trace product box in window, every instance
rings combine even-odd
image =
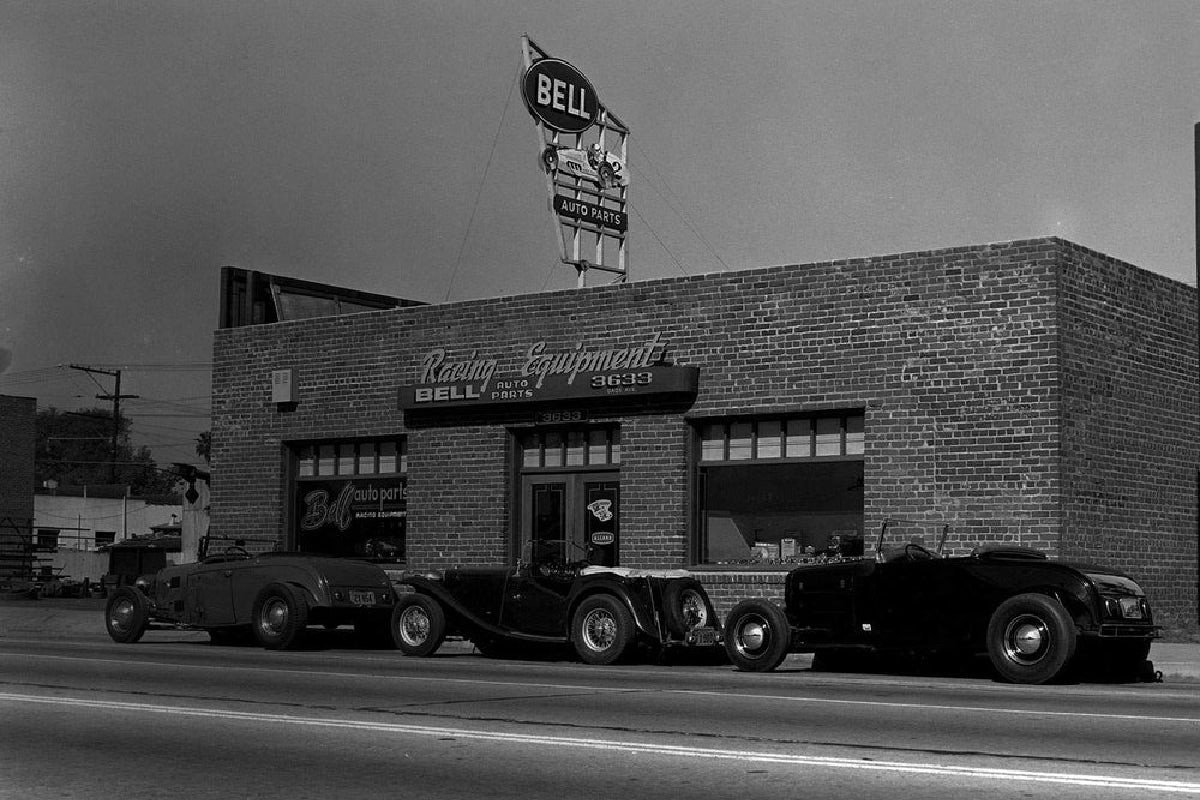
[[[779,545],[772,543],[756,542],[751,549],[752,560],[757,562],[770,563],[776,562],[779,557]]]

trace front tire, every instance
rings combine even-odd
[[[439,649],[445,638],[446,628],[445,612],[437,601],[426,595],[412,593],[401,596],[392,614],[391,621],[392,637],[397,647],[407,656],[424,657],[431,656]]]
[[[634,630],[632,615],[620,600],[612,595],[601,594],[588,597],[580,603],[572,619],[572,643],[581,660],[590,665],[610,665],[622,657],[633,638]]]
[[[763,672],[775,670],[790,652],[791,630],[786,615],[775,603],[762,599],[753,599],[740,602],[725,619],[725,649],[730,661],[741,671]]]
[[[305,599],[293,586],[281,583],[271,583],[264,587],[255,598],[252,609],[252,628],[256,639],[265,649],[292,649],[300,642],[307,626],[309,608]]]
[[[126,586],[119,588],[110,595],[106,603],[105,621],[108,633],[113,640],[119,643],[136,643],[141,639],[149,624],[149,602],[145,595],[138,589]]]
[[[1074,656],[1077,644],[1077,632],[1073,621],[1062,604],[1049,596],[1038,594],[1024,594],[1012,597],[999,606],[990,619],[987,632],[987,649],[992,665],[1001,678],[1012,683],[1031,684],[1042,684],[1053,680],[1062,674]]]

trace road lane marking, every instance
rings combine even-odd
[[[767,700],[775,702],[855,706],[909,710],[986,713],[1006,715],[1115,720],[1119,721],[1200,724],[1200,717],[1179,717],[1142,714],[1124,714],[1100,712],[1066,711],[981,706],[928,704],[898,701],[865,700],[789,694],[781,695],[686,689],[633,689],[626,687],[607,687],[582,684],[526,682],[401,675],[382,675],[324,670],[283,669],[272,667],[220,665],[221,672],[242,671],[295,675],[299,676],[417,682],[578,692],[583,691],[618,694],[656,693],[749,700]],[[33,656],[29,658],[116,664],[128,667],[133,664],[150,668],[169,667],[193,669],[211,669],[211,665],[164,662],[134,662],[118,659],[97,659],[68,656]],[[0,653],[0,657],[18,657],[24,654],[8,654]]]
[[[602,739],[566,737],[331,718],[325,718],[101,700],[0,693],[0,699],[16,703],[53,705],[109,711],[148,713],[241,722],[254,722],[443,738],[447,737],[532,746],[547,746],[692,759],[719,759],[793,766],[891,772],[939,777],[969,778],[1008,782],[1017,781],[1099,788],[1200,795],[1200,783],[1168,780],[1129,778],[1114,775],[1082,774],[862,759],[646,743],[626,742]]]

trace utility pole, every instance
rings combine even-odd
[[[70,368],[82,371],[89,374],[103,374],[115,378],[114,392],[110,394],[96,395],[97,399],[113,402],[113,421],[111,439],[110,472],[110,483],[115,485],[117,481],[117,461],[120,427],[120,400],[138,398],[138,395],[121,395],[121,370],[113,371],[78,365],[70,364]]]

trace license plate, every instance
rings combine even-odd
[[[716,631],[712,628],[699,628],[691,631],[691,643],[698,646],[710,646],[716,644]]]
[[[350,593],[351,602],[356,605],[362,606],[375,604],[375,593],[368,591],[352,591]]]

